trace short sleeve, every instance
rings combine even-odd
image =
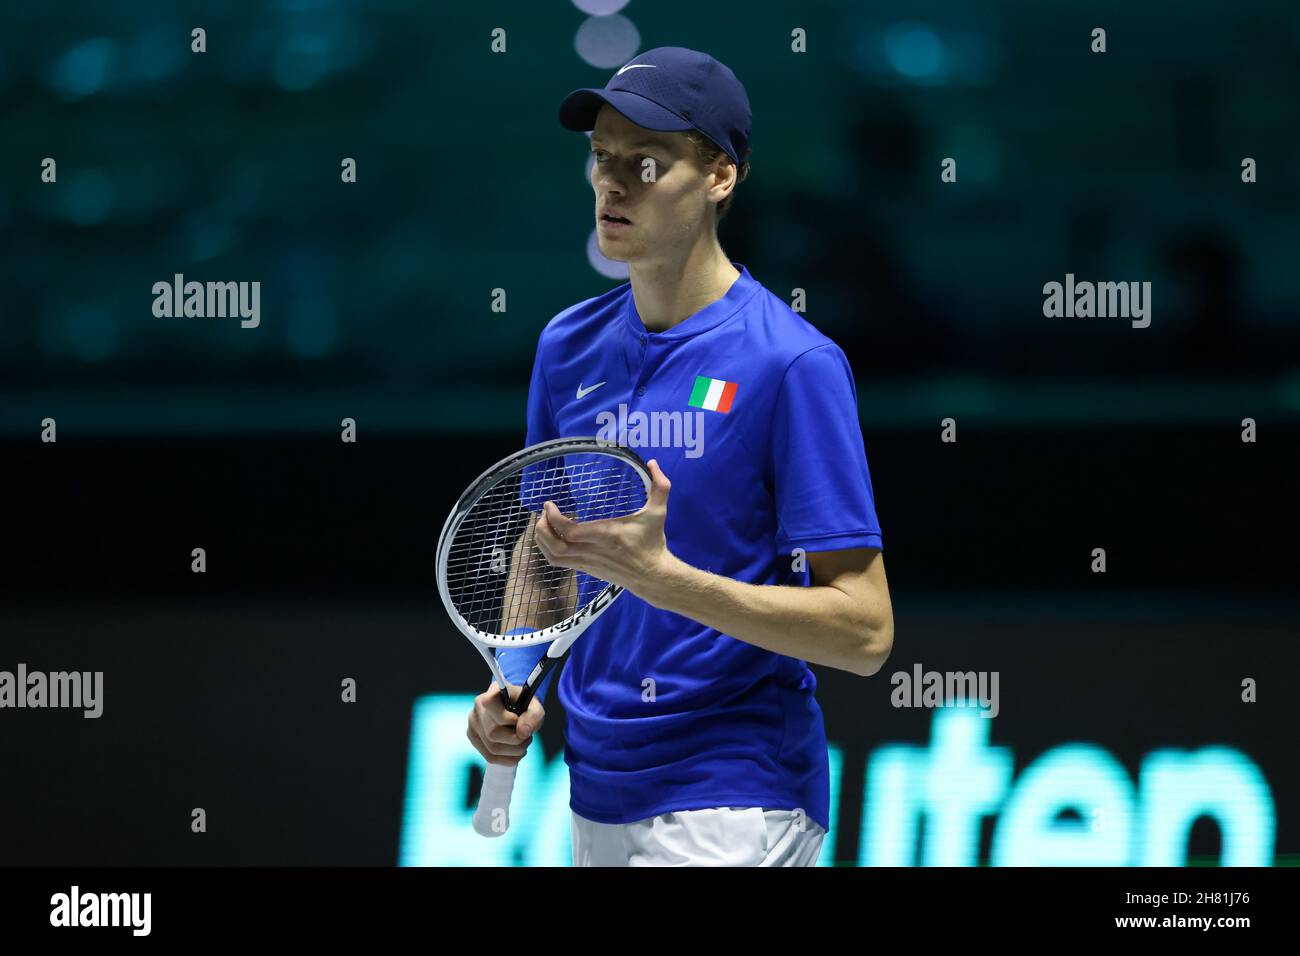
[[[810,552],[862,548],[883,548],[858,413],[856,388],[848,361],[837,345],[827,343],[800,354],[787,369],[778,395],[774,417],[770,464],[777,515],[777,547],[783,551],[798,547]]]
[[[530,383],[526,410],[527,428],[526,447],[560,437],[552,410],[549,388],[542,362],[543,347],[539,340]],[[563,472],[550,463],[526,467],[521,474],[519,489],[521,504],[530,511],[541,512],[544,500],[551,499],[566,513],[574,509],[566,506],[568,492],[563,480]]]
[[[533,366],[527,401],[527,430],[526,447],[559,437],[552,408],[549,389],[542,363],[543,348],[539,339]]]

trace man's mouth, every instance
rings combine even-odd
[[[606,213],[601,215],[600,220],[602,222],[607,222],[629,225],[632,223],[626,217],[616,216]]]

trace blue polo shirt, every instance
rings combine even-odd
[[[681,561],[714,573],[757,585],[809,585],[805,552],[883,546],[859,423],[854,379],[842,350],[755,280],[741,263],[732,263],[741,273],[724,296],[665,332],[646,331],[628,283],[565,310],[549,321],[539,338],[527,405],[528,445],[557,437],[601,435],[635,448],[645,461],[655,457],[672,483],[666,523],[667,546]],[[679,615],[654,608],[628,591],[574,644],[558,685],[567,716],[565,759],[571,773],[571,809],[594,822],[627,823],[667,812],[726,806],[801,809],[829,830],[829,779],[827,746],[814,676],[806,662],[756,647]],[[545,648],[525,648],[502,661],[510,680],[519,683]]]

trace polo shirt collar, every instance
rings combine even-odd
[[[653,335],[656,341],[683,339],[708,331],[735,315],[739,310],[758,290],[759,284],[752,278],[744,264],[732,261],[732,265],[741,273],[723,296],[666,331],[652,332],[647,330],[639,315],[629,283],[624,314],[625,321],[630,330],[638,335]]]

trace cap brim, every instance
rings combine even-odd
[[[586,88],[572,91],[561,104],[558,115],[561,125],[573,131],[593,131],[601,106],[607,103],[631,122],[646,129],[665,132],[690,130],[694,126],[676,114],[636,93],[626,91]]]

